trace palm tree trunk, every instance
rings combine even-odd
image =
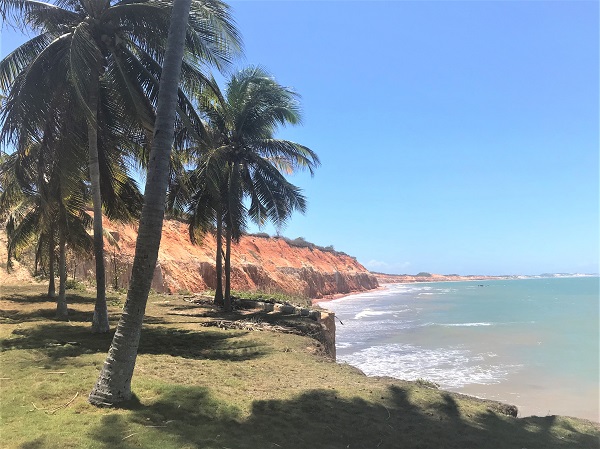
[[[42,255],[44,239],[44,235],[42,234],[38,242],[36,249],[34,265],[34,277],[40,276],[39,275],[39,268]]]
[[[156,264],[160,244],[167,188],[169,180],[169,161],[174,135],[174,125],[178,86],[184,49],[186,31],[191,0],[174,0],[170,26],[162,74],[160,81],[154,136],[150,156],[142,213],[139,227],[128,297],[104,365],[96,384],[89,396],[89,402],[95,405],[110,405],[131,399],[131,384],[151,281]]]
[[[49,258],[48,262],[49,266],[49,279],[48,296],[52,298],[56,297],[55,280],[55,267],[54,236],[54,227],[55,226],[51,225],[49,236]]]
[[[104,249],[102,217],[102,205],[100,185],[100,175],[97,130],[97,121],[99,78],[98,71],[96,74],[92,73],[93,82],[90,88],[89,99],[89,107],[92,112],[93,120],[88,120],[89,166],[93,208],[94,252],[95,259],[96,291],[96,299],[94,312],[92,322],[92,332],[99,333],[105,333],[109,332],[109,325],[106,298],[106,283],[104,257]]]
[[[222,248],[222,207],[219,205],[217,209],[216,218],[217,216],[216,243],[216,287],[214,300],[214,304],[220,306],[224,306],[223,289],[223,285]]]
[[[231,291],[231,262],[230,264],[232,233],[230,226],[226,226],[226,241],[225,264],[225,288],[224,305],[224,309],[228,312],[232,310]]]
[[[65,320],[68,319],[68,310],[66,296],[66,281],[67,277],[66,266],[66,230],[63,222],[63,224],[59,226],[59,268],[59,294],[57,300],[57,305],[56,318]]]

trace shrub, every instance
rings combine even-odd
[[[263,232],[259,232],[257,233],[250,234],[248,235],[252,237],[265,238],[270,238],[270,235],[267,233]]]
[[[75,279],[67,279],[65,284],[65,288],[68,290],[84,291],[87,289],[86,288],[85,284]]]

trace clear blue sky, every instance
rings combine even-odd
[[[545,272],[599,272],[599,5],[598,1],[412,1],[332,1],[328,2],[232,1],[233,13],[245,41],[245,58],[236,65],[261,64],[283,84],[294,87],[302,96],[304,126],[284,129],[278,136],[306,144],[320,155],[322,163],[314,178],[303,175],[292,178],[308,195],[309,209],[305,216],[296,214],[282,234],[293,238],[300,236],[320,245],[332,245],[354,256],[369,269],[393,273],[534,274]],[[15,32],[3,28],[3,55],[15,45]]]

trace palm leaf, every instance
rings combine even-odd
[[[84,21],[79,23],[75,28],[71,36],[71,40],[69,50],[69,72],[68,76],[73,86],[81,107],[85,112],[88,119],[95,124],[95,115],[88,105],[88,100],[92,83],[99,73],[102,58],[102,54],[95,41],[93,35],[93,30],[91,26],[88,22]]]

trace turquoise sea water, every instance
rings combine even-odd
[[[599,279],[595,277],[578,277],[462,282],[403,284],[386,285],[386,289],[347,297],[322,304],[326,308],[334,311],[343,324],[338,322],[336,334],[338,360],[358,367],[368,375],[387,376],[411,380],[422,378],[439,383],[441,388],[507,402],[518,405],[521,415],[565,414],[599,421]]]

